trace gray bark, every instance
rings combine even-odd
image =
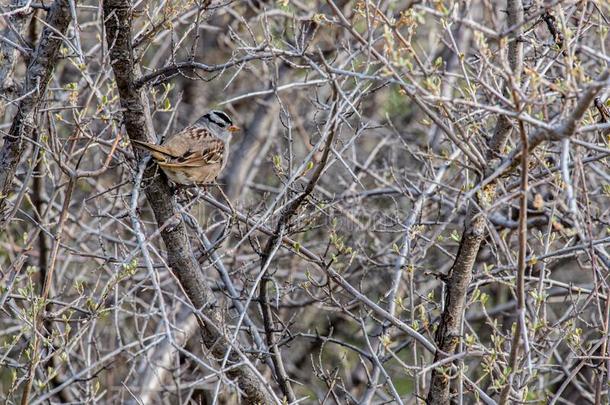
[[[63,39],[47,26],[52,27],[61,34],[65,34],[71,20],[70,8],[68,0],[57,0],[53,4],[47,14],[46,23],[26,74],[22,92],[22,98],[8,134],[5,136],[3,145],[0,151],[0,211],[2,211],[10,190],[14,176],[24,150],[24,139],[31,137],[35,126],[37,113],[45,94],[54,67],[57,63],[59,52]]]
[[[229,347],[229,342],[219,328],[222,323],[222,317],[216,305],[216,299],[211,288],[203,279],[198,264],[193,255],[185,226],[173,204],[171,189],[164,177],[154,176],[155,168],[149,165],[144,177],[153,179],[144,190],[159,226],[168,223],[172,224],[163,228],[161,235],[167,249],[168,264],[193,305],[204,315],[200,321],[203,342],[215,357],[222,358]],[[131,37],[131,6],[128,0],[106,0],[104,4],[104,17],[106,32],[106,39],[123,111],[123,123],[129,138],[144,141],[154,141],[153,133],[146,116],[149,112],[146,106],[146,100],[135,84],[137,79]],[[242,365],[231,369],[226,374],[231,378],[236,379],[240,389],[244,392],[246,404],[274,403],[265,385],[248,366]],[[228,366],[240,361],[238,354],[233,349]],[[141,156],[141,152],[136,151],[137,156]]]

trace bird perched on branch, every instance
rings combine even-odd
[[[181,131],[170,136],[159,145],[135,140],[130,141],[137,147],[149,151],[156,162],[172,182],[181,185],[192,186],[196,185],[201,186],[214,182],[226,164],[229,152],[229,144],[232,133],[239,129],[225,112],[215,110],[211,110],[200,118],[194,123]]]

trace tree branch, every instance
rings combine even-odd
[[[485,235],[486,217],[476,207],[470,206],[456,259],[447,277],[445,306],[436,335],[436,342],[439,350],[435,356],[435,362],[442,360],[445,356],[453,354],[460,339],[460,326],[462,322],[466,295],[472,276],[472,270],[482,241]],[[596,81],[585,90],[583,95],[579,98],[573,111],[567,118],[549,130],[542,129],[524,139],[526,145],[520,145],[505,159],[492,167],[493,152],[500,152],[492,150],[488,155],[490,165],[486,170],[486,178],[481,183],[477,193],[477,204],[484,209],[493,201],[497,181],[502,174],[514,170],[516,161],[521,158],[522,151],[530,152],[544,141],[556,141],[572,136],[585,113],[602,87],[607,85],[608,70],[605,70]],[[450,380],[449,369],[445,367],[433,369],[427,401],[430,404],[448,404],[450,400]],[[519,7],[514,1],[508,0],[509,13]],[[518,61],[509,56],[510,66],[514,70]],[[509,132],[502,134],[496,131],[495,137],[507,137]],[[497,144],[504,144],[505,139]],[[514,34],[518,35],[519,29]]]
[[[216,299],[210,286],[205,283],[193,254],[185,227],[173,203],[171,189],[163,176],[153,176],[154,166],[149,166],[145,176],[152,179],[145,192],[158,224],[172,223],[160,232],[167,249],[169,265],[192,304],[205,315],[205,319],[200,319],[201,332],[205,346],[218,358],[223,357],[229,347],[226,337],[220,331],[216,325],[222,324],[222,316],[216,305]],[[134,62],[131,34],[132,9],[129,0],[106,0],[103,6],[107,45],[123,109],[123,123],[129,138],[144,141],[154,141],[146,99],[136,87],[136,75],[138,68]],[[257,378],[253,370],[243,364],[232,367],[226,372],[229,377],[237,379],[239,387],[244,391],[247,404],[274,403],[269,386]],[[230,359],[230,366],[239,362],[239,355],[233,350]],[[142,157],[142,152],[136,151],[136,156]]]
[[[525,280],[527,245],[527,207],[528,177],[529,173],[528,166],[529,152],[528,139],[523,121],[519,120],[518,124],[522,150],[521,161],[521,188],[519,218],[518,237],[519,241],[518,262],[518,267],[516,281],[517,311],[517,317],[515,330],[513,336],[509,361],[509,376],[508,381],[502,390],[499,403],[503,404],[507,403],[514,378],[519,363],[520,343],[521,335],[524,334],[524,342],[527,342],[527,329],[525,326],[525,298]],[[521,111],[522,106],[516,91],[513,87],[513,97],[516,109]]]
[[[44,97],[54,67],[57,63],[60,49],[63,39],[55,33],[65,34],[71,19],[69,4],[68,0],[56,0],[51,7],[47,15],[45,24],[31,62],[28,67],[23,87],[21,100],[8,134],[4,138],[4,143],[0,152],[0,212],[2,211],[10,190],[17,166],[21,159],[24,149],[24,139],[31,137],[35,126],[35,118]]]
[[[0,66],[0,119],[4,116],[5,110],[8,104],[9,99],[13,98],[17,91],[16,84],[13,76],[13,72],[18,58],[18,51],[29,55],[31,50],[25,48],[18,42],[24,42],[21,36],[28,24],[29,17],[22,13],[4,16],[7,26],[0,35]],[[26,0],[12,0],[12,7],[18,9],[26,4]]]

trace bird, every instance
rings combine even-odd
[[[172,182],[179,185],[190,186],[205,186],[213,183],[226,165],[229,153],[229,145],[232,133],[238,131],[239,127],[233,124],[232,120],[224,111],[212,110],[202,116],[191,125],[178,132],[171,135],[160,144],[149,143],[137,140],[131,140],[134,146],[150,152],[152,158]]]

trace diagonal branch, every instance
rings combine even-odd
[[[211,288],[204,280],[192,252],[185,226],[173,203],[171,190],[164,177],[152,175],[155,167],[150,166],[144,176],[153,179],[145,191],[158,224],[171,223],[160,232],[166,246],[169,266],[195,308],[205,315],[199,319],[203,342],[213,355],[222,358],[230,346],[219,327],[222,323],[222,316],[216,305],[216,299]],[[135,63],[131,39],[132,17],[131,3],[127,0],[106,0],[103,6],[106,39],[123,111],[123,123],[130,139],[145,141],[153,141],[153,131],[146,99],[136,86],[138,67]],[[234,349],[229,359],[230,365],[227,375],[237,380],[239,387],[245,394],[246,404],[274,403],[273,394],[268,384],[258,379],[255,372],[245,364],[235,365],[240,362],[239,354]],[[138,157],[142,152],[136,151]]]
[[[259,290],[259,298],[268,346],[271,352],[273,361],[279,384],[284,394],[291,404],[297,400],[290,383],[290,381],[283,364],[281,353],[274,336],[273,314],[269,301],[267,284],[271,279],[264,267],[266,263],[270,260],[272,253],[278,245],[282,243],[282,238],[292,218],[313,191],[326,165],[337,129],[337,122],[336,111],[338,102],[337,99],[337,92],[335,87],[334,96],[334,101],[328,118],[329,126],[329,132],[326,139],[322,156],[304,191],[285,208],[282,212],[274,233],[268,240],[261,255],[261,265],[265,273],[261,279]]]
[[[471,206],[466,219],[461,241],[456,258],[447,278],[446,293],[446,302],[436,335],[436,341],[438,348],[435,358],[435,362],[453,354],[460,339],[460,327],[463,317],[464,306],[466,295],[472,276],[472,270],[482,241],[485,235],[486,218],[476,207]],[[589,85],[577,101],[571,114],[549,130],[541,129],[528,137],[526,151],[530,153],[544,141],[557,141],[571,137],[575,132],[585,113],[601,89],[608,85],[609,69],[606,69],[593,83]],[[478,199],[478,205],[485,209],[490,205],[495,193],[495,188],[498,180],[502,175],[512,171],[516,168],[515,163],[521,159],[523,147],[520,143],[512,153],[495,166],[486,170],[487,176],[473,192],[479,190],[478,194],[486,194],[486,197]],[[430,389],[427,401],[431,404],[442,404],[449,403],[449,385],[450,379],[444,367],[433,370]]]

